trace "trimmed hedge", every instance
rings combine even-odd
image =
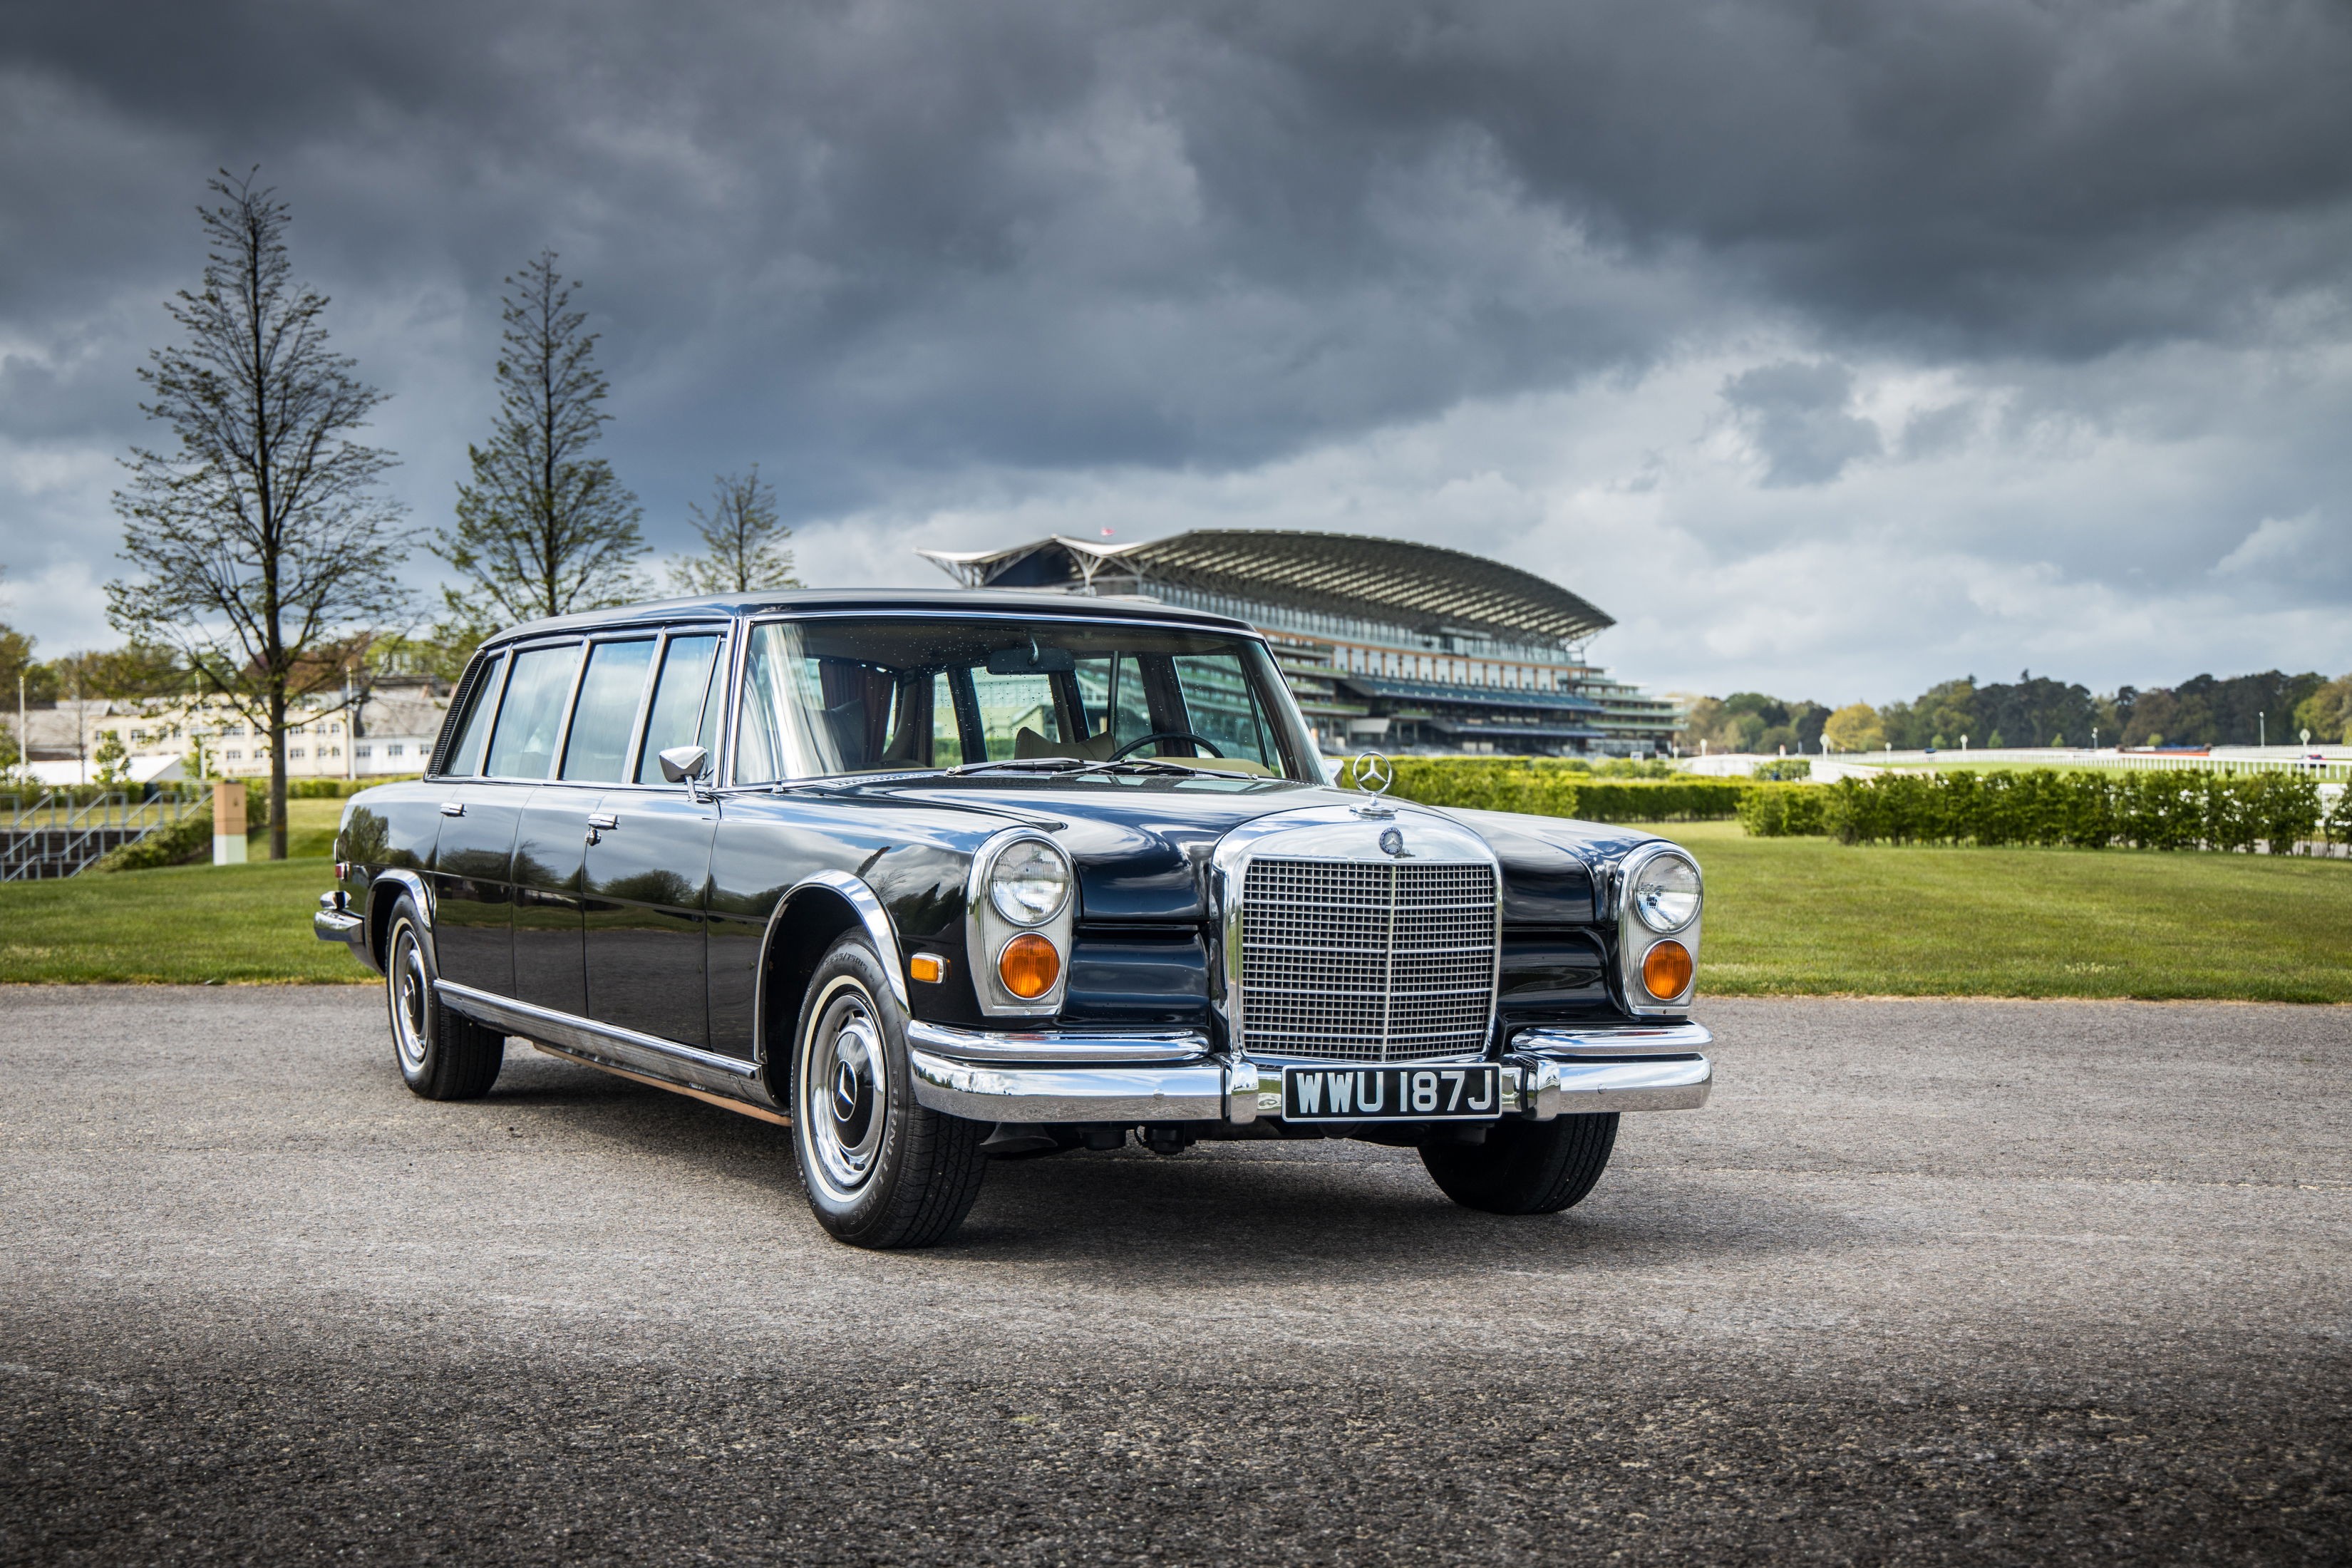
[[[99,874],[139,870],[183,864],[210,853],[213,837],[213,815],[208,803],[174,823],[112,850],[89,864],[84,872]]]
[[[378,784],[411,781],[420,778],[421,774],[374,775],[353,779],[311,778],[288,780],[288,798],[346,798]],[[249,780],[249,795],[266,799],[268,793],[268,779]]]
[[[1442,807],[1506,811],[1606,822],[1726,819],[1735,816],[1742,792],[1752,786],[1739,781],[1684,778],[1660,781],[1596,778],[1587,767],[1560,759],[1391,758],[1395,778],[1390,793],[1398,798]]]
[[[2109,772],[2034,770],[1892,774],[1867,781],[1843,779],[1821,789],[1822,830],[1849,845],[1878,842],[2053,846],[2095,848],[2120,846],[2172,850],[2252,850],[2259,844],[2282,853],[2296,843],[2316,840],[2324,828],[2339,842],[2352,826],[2342,800],[2324,820],[2317,785],[2310,777],[2283,773]]]
[[[1765,783],[1752,785],[1741,793],[1737,815],[1745,832],[1751,837],[1822,836],[1829,831],[1824,810],[1830,795],[1825,789],[1810,784]]]

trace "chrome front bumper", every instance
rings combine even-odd
[[[1218,1121],[1241,1123],[1281,1116],[1279,1068],[1213,1054],[1208,1037],[1192,1030],[1117,1036],[1056,1031],[1017,1033],[976,1031],[917,1022],[907,1030],[916,1098],[933,1110],[976,1121],[1034,1123]],[[1506,1112],[1541,1121],[1564,1114],[1696,1109],[1705,1104],[1711,1085],[1710,1031],[1695,1023],[1522,1029],[1513,1036],[1503,1061],[1502,1082]]]

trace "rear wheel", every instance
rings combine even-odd
[[[980,1149],[988,1126],[927,1109],[915,1099],[905,1039],[905,1019],[891,993],[881,962],[861,933],[837,939],[818,966],[806,994],[792,1065],[793,1144],[811,1207],[828,1233],[848,1245],[877,1249],[920,1247],[942,1241],[955,1231],[975,1202],[988,1161]]]
[[[488,1093],[500,1072],[504,1055],[504,1037],[454,1012],[440,1001],[436,985],[437,978],[426,930],[412,894],[403,894],[394,909],[385,951],[388,1013],[396,1063],[408,1088],[422,1097],[434,1100],[475,1100]]]
[[[1610,1160],[1618,1126],[1617,1112],[1561,1116],[1546,1122],[1506,1121],[1491,1126],[1483,1142],[1473,1144],[1426,1144],[1422,1151],[1423,1163],[1442,1190],[1457,1204],[1486,1212],[1507,1215],[1552,1214],[1574,1205],[1591,1193]]]

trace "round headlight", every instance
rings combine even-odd
[[[1701,885],[1696,867],[1677,855],[1662,855],[1649,861],[1637,874],[1629,894],[1636,915],[1651,930],[1661,932],[1675,931],[1689,924],[1700,910]]]
[[[1000,915],[1017,925],[1035,925],[1049,920],[1062,910],[1068,897],[1071,877],[1068,862],[1057,849],[1042,840],[1026,839],[1014,843],[997,858],[990,876],[990,898]]]

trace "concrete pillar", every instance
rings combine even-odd
[[[240,780],[216,780],[213,788],[213,861],[215,865],[245,864],[247,858],[247,785]]]

